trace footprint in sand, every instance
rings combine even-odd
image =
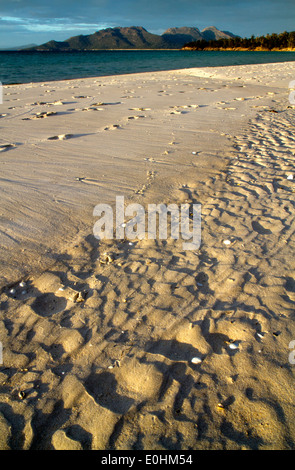
[[[50,293],[46,293],[37,297],[34,301],[31,306],[35,313],[38,315],[45,317],[53,315],[62,311],[66,308],[67,300],[63,297],[58,297],[54,295],[56,294]]]
[[[105,131],[112,130],[121,129],[120,125],[116,124],[113,124],[113,125],[105,127],[104,129]]]
[[[267,227],[265,222],[262,226],[262,223],[257,221],[252,221],[251,225],[252,225],[253,230],[263,235],[272,234],[272,231],[268,228]]]
[[[16,145],[14,144],[4,144],[0,145],[0,152],[3,152],[11,149],[16,147]]]
[[[129,115],[128,120],[135,120],[146,117],[143,115],[139,115],[137,116],[130,116]]]
[[[66,103],[60,100],[58,100],[51,103],[48,103],[48,105],[51,105],[55,106],[59,105],[63,105]]]
[[[42,106],[50,104],[50,103],[39,101],[41,102],[35,102],[27,105],[36,106]]]
[[[46,118],[50,116],[57,115],[57,113],[52,111],[53,112],[40,112],[35,114],[31,117],[24,118],[21,120],[28,120],[41,119]]]
[[[130,110],[140,111],[144,111],[151,110],[151,108],[146,108],[141,107],[137,108],[130,108]]]
[[[196,109],[200,107],[199,105],[193,104],[191,105],[182,105],[170,106],[171,110],[172,109],[174,110],[169,113],[171,114],[186,114],[192,109]]]
[[[85,382],[85,387],[89,395],[92,396],[96,403],[98,403],[101,407],[106,408],[115,413],[122,414],[127,412],[134,402],[132,398],[122,395],[117,392],[118,384],[117,380],[115,375],[110,372],[105,371],[96,373],[94,372],[89,375]]]
[[[37,315],[44,317],[48,317],[54,315],[63,311],[67,308],[69,304],[84,302],[86,298],[86,291],[79,291],[74,289],[69,286],[64,285],[59,276],[49,272],[46,272],[36,279],[33,282],[31,293],[35,298],[34,299],[30,306]]]
[[[82,111],[104,111],[104,108],[97,107],[91,106],[90,107],[84,108],[83,107]],[[80,111],[79,109],[75,109],[75,111]]]
[[[41,102],[35,102],[27,105],[32,106],[48,106],[63,105],[66,103],[60,100],[56,100],[58,101],[50,102],[45,102],[39,101]]]
[[[90,106],[104,106],[119,105],[122,103],[120,102],[100,102],[98,103],[94,103]]]
[[[236,108],[234,107],[224,107],[218,106],[217,109],[226,110],[236,110]]]
[[[74,135],[72,134],[62,134],[64,135],[60,135],[49,137],[48,140],[66,140],[74,137]]]

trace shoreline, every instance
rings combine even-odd
[[[288,84],[295,72],[295,64],[285,63],[169,71],[14,86],[1,114],[2,131],[7,145],[1,153],[2,215],[15,231],[6,232],[24,247],[29,241],[28,235],[36,225],[39,230],[31,244],[51,242],[52,233],[56,232],[58,242],[48,269],[31,270],[26,277],[18,276],[16,284],[3,284],[0,296],[0,340],[3,345],[3,364],[0,368],[0,449],[116,450],[295,449],[293,397],[295,370],[288,360],[290,342],[295,336],[292,320],[294,299],[294,275],[292,265],[294,210],[292,205],[294,157],[294,109],[288,105]],[[124,195],[127,203],[202,203],[202,244],[197,252],[183,251],[181,240],[137,240],[130,246],[128,240],[96,242],[92,234],[94,205],[103,202],[113,204],[116,193]],[[77,228],[71,240],[58,234],[61,223],[66,231]],[[5,262],[16,254],[12,239],[12,248],[0,253]]]
[[[295,52],[295,48],[276,48],[270,49],[259,47],[252,49],[240,47],[230,48],[221,48],[207,47],[203,49],[199,49],[191,47],[185,47],[180,50],[195,51],[227,51],[258,52]]]

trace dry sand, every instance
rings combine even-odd
[[[186,70],[6,86],[0,112],[0,186],[1,204],[0,253],[1,261],[0,338],[3,348],[0,369],[0,449],[192,450],[205,449],[295,449],[294,368],[290,344],[295,338],[294,313],[295,290],[294,269],[294,191],[295,113],[288,100],[288,83],[295,78],[295,63],[287,63]],[[184,251],[181,240],[136,240],[131,246],[128,240],[98,242],[93,235],[93,208],[98,203],[114,204],[116,194],[125,196],[126,203],[202,203],[202,244],[198,251]]]

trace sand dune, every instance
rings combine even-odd
[[[295,65],[290,63],[173,71],[5,87],[0,148],[1,250],[0,340],[3,346],[3,363],[0,367],[0,449],[148,450],[249,449],[295,449],[294,402],[294,372],[290,344],[295,339],[294,314],[295,291],[294,270],[294,107],[288,102],[288,82],[295,77]],[[202,204],[202,239],[199,251],[183,250],[182,240],[96,240],[93,235],[93,207],[100,203],[114,204],[116,194],[125,196],[127,203]]]

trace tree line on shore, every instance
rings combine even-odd
[[[277,34],[276,33],[255,37],[254,35],[249,38],[233,37],[229,39],[224,38],[215,40],[201,40],[187,43],[182,47],[196,50],[221,49],[238,49],[257,50],[289,49],[295,49],[295,31],[291,32],[286,32]]]

